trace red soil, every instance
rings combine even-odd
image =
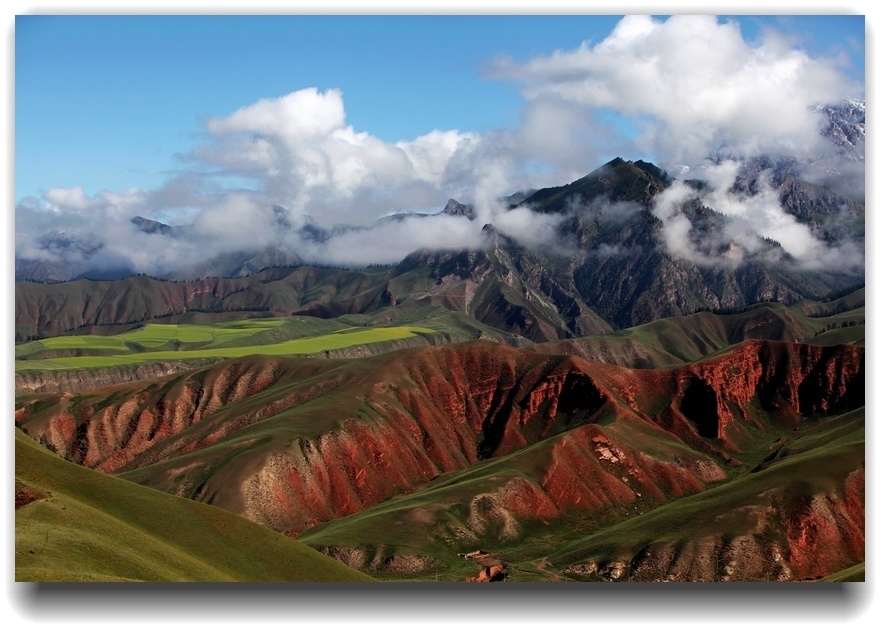
[[[640,371],[589,362],[576,357],[546,356],[485,342],[404,351],[354,363],[251,358],[153,380],[94,391],[76,403],[58,394],[54,406],[37,409],[33,400],[15,412],[24,430],[71,460],[112,473],[172,459],[245,432],[259,422],[293,410],[288,421],[308,425],[307,436],[243,456],[211,474],[226,475],[223,483],[200,482],[199,489],[186,491],[179,468],[168,471],[164,481],[175,491],[220,504],[282,531],[297,532],[321,522],[352,513],[418,487],[441,473],[460,470],[481,459],[506,455],[561,432],[568,433],[553,444],[551,458],[539,466],[538,481],[523,481],[499,489],[491,501],[518,518],[550,519],[562,512],[633,503],[640,496],[658,499],[699,491],[708,482],[724,479],[724,472],[708,459],[681,444],[676,451],[662,448],[651,454],[626,438],[626,428],[603,427],[598,423],[637,427],[641,434],[675,435],[692,448],[709,453],[737,448],[737,422],[753,423],[754,407],[795,425],[800,416],[837,412],[864,404],[863,349],[848,346],[828,347],[750,341],[717,358],[673,370]],[[310,411],[308,403],[321,399],[321,411]]]
[[[30,488],[26,485],[18,480],[15,480],[15,508],[16,510],[28,504],[41,498],[41,496],[37,494]]]
[[[500,564],[488,567],[483,567],[480,572],[476,577],[470,577],[465,581],[476,583],[496,582],[503,581],[506,577],[506,572],[507,564]]]
[[[841,492],[828,495],[819,495],[785,507],[782,518],[786,539],[790,544],[786,557],[787,564],[796,578],[819,578],[859,562],[864,562],[865,542],[865,470],[857,470],[848,476]]]

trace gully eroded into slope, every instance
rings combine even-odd
[[[252,357],[147,382],[97,390],[78,397],[41,395],[23,399],[15,420],[26,432],[69,459],[108,472],[127,471],[130,479],[225,507],[278,530],[296,533],[315,524],[355,512],[412,490],[440,474],[460,470],[482,459],[499,457],[585,424],[609,424],[626,417],[672,433],[694,449],[725,455],[739,447],[749,427],[762,427],[756,413],[795,425],[801,415],[837,412],[864,404],[863,350],[846,346],[832,348],[767,342],[748,342],[719,357],[676,370],[639,371],[588,362],[578,358],[540,355],[484,341],[458,345],[412,350],[351,362],[323,362]],[[632,502],[635,491],[587,473],[585,453],[594,452],[601,435],[578,431],[561,450],[540,485],[557,510],[569,510],[576,503]],[[644,489],[661,479],[672,495],[693,492],[724,474],[715,470],[696,475],[666,461],[653,469],[641,463],[631,473],[645,475]],[[609,456],[622,460],[609,442]]]
[[[573,578],[613,581],[663,582],[678,581],[718,582],[799,581],[818,579],[865,561],[865,470],[860,468],[844,476],[838,489],[794,498],[782,489],[774,489],[764,494],[765,502],[756,497],[755,502],[730,513],[715,515],[715,521],[734,518],[744,532],[737,535],[709,534],[694,538],[680,538],[667,534],[666,539],[649,543],[635,554],[606,559],[601,558],[569,565],[565,570]]]

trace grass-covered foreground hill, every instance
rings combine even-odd
[[[371,579],[289,538],[220,509],[169,495],[65,461],[15,430],[15,580],[29,582],[100,582],[125,581],[170,582],[351,582]]]

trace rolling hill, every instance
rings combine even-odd
[[[128,581],[165,582],[343,582],[370,581],[369,577],[333,560],[304,545],[220,509],[161,493],[60,459],[15,430],[15,581],[20,582],[105,582]]]
[[[626,434],[610,438],[593,426],[591,443],[572,433],[456,474],[440,477],[422,490],[315,528],[298,539],[381,578],[400,577],[401,571],[382,563],[384,559],[407,555],[420,562],[409,568],[409,576],[462,580],[475,574],[476,564],[458,555],[476,548],[489,549],[494,560],[505,560],[509,581],[799,581],[826,577],[835,582],[834,571],[840,568],[843,582],[854,566],[864,582],[864,412],[858,410],[835,419],[812,422],[797,435],[780,437],[752,455],[770,460],[750,470],[729,471],[725,480],[712,484],[691,480],[705,489],[671,493],[666,499],[657,487],[649,491],[639,485],[647,472],[668,483],[670,478],[658,473],[657,445]],[[570,505],[561,511],[559,498],[536,483],[563,461],[585,481],[617,474],[610,483],[568,487]],[[630,501],[617,505],[595,488],[604,486],[636,492]],[[579,459],[593,462],[590,467],[572,465]],[[576,510],[570,510],[575,497],[585,505]],[[612,456],[618,466],[603,470]],[[553,462],[567,449],[570,458]],[[645,470],[646,460],[656,467]],[[569,442],[580,442],[578,451]]]
[[[448,532],[449,546],[461,547],[509,532],[514,540],[535,520],[559,524],[578,518],[588,525],[609,512],[618,515],[703,491],[739,475],[743,465],[768,444],[799,434],[800,426],[864,407],[863,349],[856,346],[820,346],[749,339],[689,365],[663,370],[635,370],[559,355],[544,355],[485,341],[397,351],[358,360],[319,360],[253,356],[142,383],[129,383],[75,395],[34,395],[20,400],[15,421],[26,433],[66,459],[170,493],[215,505],[292,536],[337,518],[354,515],[400,496],[412,498],[443,476],[461,473],[451,499],[431,500],[457,516],[435,532]],[[428,505],[419,504],[402,522],[428,520]]]

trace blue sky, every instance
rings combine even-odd
[[[222,116],[262,98],[275,97],[309,87],[343,91],[348,122],[387,141],[410,139],[435,129],[484,130],[514,124],[519,100],[514,84],[481,80],[482,68],[494,55],[506,53],[520,58],[578,46],[583,40],[607,35],[618,18],[402,16],[111,16],[22,16],[16,20],[16,195],[20,198],[54,186],[83,185],[88,191],[156,186],[175,167],[174,156],[189,149],[201,132],[206,116]]]
[[[508,211],[498,199],[520,190],[566,184],[616,157],[654,162],[674,173],[715,180],[721,193],[732,168],[708,177],[705,159],[721,146],[732,159],[768,154],[827,162],[835,153],[820,132],[824,116],[814,106],[865,96],[865,18],[861,15],[820,16],[610,15],[343,15],[344,8],[320,6],[339,15],[163,16],[42,15],[22,10],[14,21],[14,164],[15,257],[158,274],[224,253],[280,247],[310,262],[360,264],[393,262],[422,247],[475,247],[487,222],[518,238],[552,242],[556,223],[526,211]],[[822,244],[778,214],[769,194],[770,206],[717,201],[743,219],[742,229],[779,240],[793,256],[811,257]],[[450,198],[473,205],[478,216],[409,219],[391,230],[375,222],[393,211],[439,212]],[[130,223],[135,215],[187,227],[186,236],[148,238]],[[311,222],[340,232],[318,246],[305,241],[298,231]],[[864,162],[846,171],[852,194],[864,193]],[[510,0],[504,10],[539,11],[533,4]],[[202,11],[219,10],[205,2]]]
[[[389,142],[412,139],[436,129],[479,132],[517,128],[525,100],[518,80],[493,77],[489,70],[499,55],[521,62],[605,39],[620,19],[613,16],[24,16],[15,20],[15,200],[56,187],[82,186],[87,194],[129,188],[154,189],[193,164],[188,152],[205,140],[205,119],[228,115],[263,98],[273,98],[310,87],[342,90],[347,125]],[[813,57],[832,56],[840,61],[840,69],[863,82],[865,34],[862,16],[739,17],[735,17],[747,42],[772,27]]]

